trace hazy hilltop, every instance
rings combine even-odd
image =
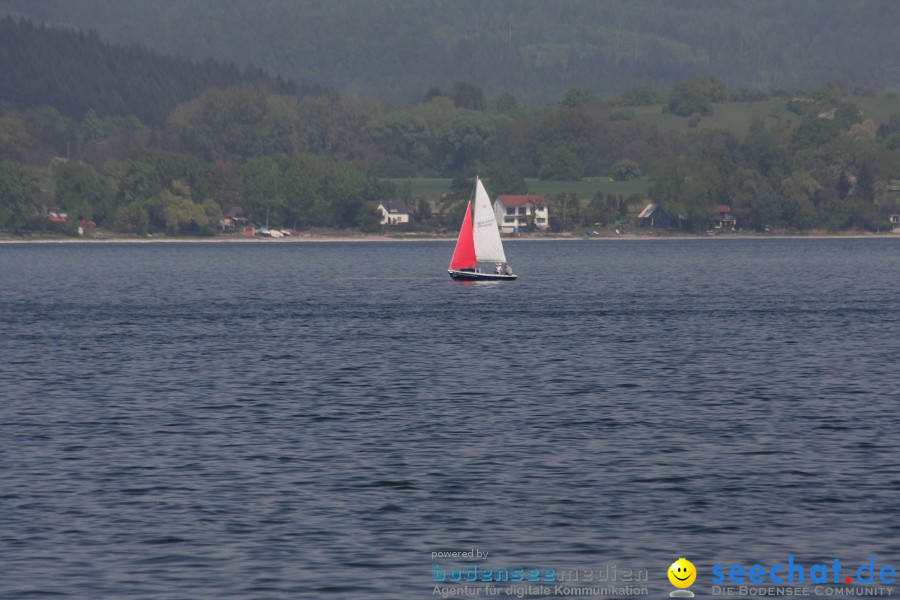
[[[614,94],[648,78],[664,89],[686,79],[711,73],[730,87],[809,89],[839,78],[849,87],[879,91],[900,89],[900,3],[890,0],[801,0],[781,1],[655,0],[561,1],[513,0],[328,0],[215,1],[193,0],[0,0],[0,14],[96,31],[105,39],[196,59],[212,58],[241,66],[254,65],[296,82],[332,87],[405,104],[417,104],[434,85],[446,89],[459,79],[470,78],[492,95],[509,90],[522,100],[554,104],[570,86],[583,86],[601,95]]]
[[[50,105],[68,117],[81,120],[90,110],[101,116],[114,115],[122,116],[133,115],[147,125],[162,126],[171,111],[179,104],[197,96],[212,86],[226,88],[241,85],[259,85],[285,94],[302,95],[310,91],[251,67],[239,69],[233,64],[211,60],[195,61],[159,53],[133,45],[126,46],[104,42],[95,32],[86,33],[64,28],[37,26],[28,21],[15,22],[11,17],[1,17],[0,23],[0,111],[9,102],[9,107],[23,109]]]

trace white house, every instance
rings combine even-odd
[[[381,201],[376,208],[382,216],[381,221],[381,225],[395,225],[409,222],[410,218],[409,210],[402,202],[394,201]]]
[[[493,204],[495,216],[502,233],[511,233],[528,229],[530,220],[533,216],[534,227],[538,230],[546,230],[549,226],[549,204],[547,199],[540,195],[499,195]]]

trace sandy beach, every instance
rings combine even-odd
[[[160,235],[143,236],[106,235],[102,238],[81,237],[39,236],[22,237],[10,236],[0,237],[0,244],[52,244],[167,243],[251,243],[264,244],[376,242],[385,243],[420,242],[455,242],[456,235],[438,236],[416,235],[342,234],[329,234],[313,233],[280,238],[238,236],[178,237]],[[503,238],[505,242],[588,241],[706,240],[766,240],[789,239],[870,239],[877,238],[900,239],[900,233],[835,233],[816,232],[808,234],[788,233],[745,233],[716,235],[712,234],[680,234],[628,233],[620,235],[602,233],[596,236],[586,237],[572,234],[508,237]]]

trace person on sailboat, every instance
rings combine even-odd
[[[512,275],[512,272],[511,268],[509,264],[507,264],[505,270],[505,274],[508,275]]]
[[[501,263],[497,262],[495,266],[495,270],[496,274],[501,274],[502,272],[502,267]]]

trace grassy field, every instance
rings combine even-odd
[[[645,180],[622,182],[611,181],[607,178],[598,177],[572,181],[544,181],[536,179],[525,179],[527,192],[531,194],[540,194],[550,197],[567,193],[573,194],[582,199],[592,198],[598,191],[623,195],[627,196],[633,194],[646,194],[652,182]],[[389,179],[399,186],[409,180],[413,197],[431,200],[436,200],[448,191],[452,180],[441,178],[420,178],[416,179]]]
[[[713,104],[713,115],[701,118],[696,128],[688,127],[689,118],[662,112],[662,105],[633,108],[637,120],[655,125],[662,131],[669,131],[681,134],[704,129],[723,129],[741,137],[746,134],[753,119],[759,117],[766,120],[766,124],[770,125],[777,121],[785,121],[799,118],[785,109],[786,102],[782,100],[769,100],[771,101]]]
[[[798,122],[802,117],[787,110],[787,99],[773,99],[759,102],[744,102],[713,104],[713,115],[702,117],[694,131],[706,129],[722,129],[740,137],[745,136],[754,117],[764,118],[767,126],[780,122]],[[660,130],[681,133],[686,133],[693,130],[688,126],[689,118],[662,112],[663,104],[644,107],[635,107],[628,109],[634,111],[637,120],[656,125]],[[900,99],[882,96],[870,98],[856,97],[849,99],[862,110],[864,119],[871,119],[880,124],[886,122],[892,113],[900,113]]]

